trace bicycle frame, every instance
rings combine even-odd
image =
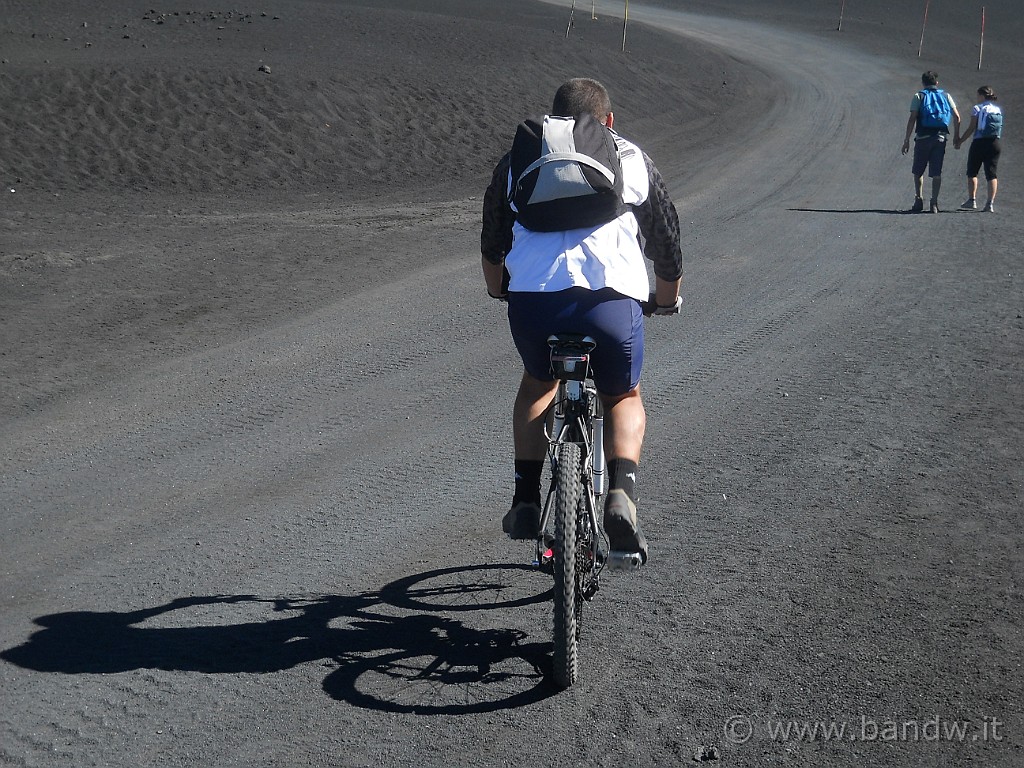
[[[589,371],[589,352],[597,345],[590,337],[557,335],[549,338],[553,373],[559,382],[545,429],[548,440],[548,456],[552,471],[552,484],[548,492],[540,522],[541,535],[537,543],[537,563],[543,563],[551,554],[545,534],[551,514],[559,445],[568,442],[579,444],[582,458],[581,473],[585,519],[579,522],[585,527],[585,538],[589,551],[588,561],[592,564],[582,594],[588,602],[599,589],[598,578],[604,566],[605,557],[600,546],[604,536],[598,517],[599,501],[605,491],[603,439],[603,409]]]

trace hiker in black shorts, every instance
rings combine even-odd
[[[915,200],[910,212],[917,213],[923,212],[923,178],[926,168],[932,181],[930,213],[939,213],[938,198],[941,185],[941,174],[947,139],[952,124],[955,136],[959,134],[960,118],[955,103],[949,94],[938,88],[938,75],[933,71],[926,71],[921,78],[924,88],[916,93],[911,103],[905,138],[902,149],[904,156],[909,151],[911,134],[916,132],[912,170],[915,183]]]
[[[994,201],[997,190],[997,164],[1001,151],[1000,139],[1002,134],[1003,122],[1002,110],[995,102],[998,98],[990,86],[981,86],[977,92],[978,100],[973,108],[970,123],[962,135],[957,135],[955,145],[958,150],[969,137],[973,137],[968,156],[967,171],[968,199],[960,206],[962,210],[977,210],[976,196],[978,185],[978,173],[984,166],[988,189],[988,199],[982,211],[987,212],[994,212]]]

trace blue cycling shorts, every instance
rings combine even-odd
[[[591,357],[593,377],[598,391],[613,396],[625,394],[635,388],[639,382],[644,355],[644,330],[642,309],[638,301],[608,288],[594,291],[580,286],[557,292],[509,292],[508,297],[508,317],[513,338],[528,374],[542,381],[552,380],[547,339],[553,333],[571,333],[588,335],[596,339],[597,345]]]

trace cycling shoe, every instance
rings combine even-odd
[[[502,529],[512,540],[529,540],[537,538],[541,514],[541,510],[538,504],[530,502],[517,502],[504,516],[502,522]]]
[[[608,492],[605,505],[604,527],[610,543],[609,564],[617,563],[619,568],[630,569],[637,568],[648,560],[648,546],[647,541],[637,522],[637,512],[635,504],[622,489],[614,489]]]

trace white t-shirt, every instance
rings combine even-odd
[[[517,222],[513,226],[513,244],[504,261],[510,275],[509,290],[515,292],[553,292],[575,287],[585,287],[592,290],[610,288],[624,295],[643,301],[648,300],[650,289],[645,260],[639,240],[638,224],[632,212],[628,211],[611,222],[595,227],[552,232],[539,232],[526,229]],[[648,197],[650,183],[643,155],[637,146],[616,135],[623,173],[623,202],[628,205],[642,204]]]

